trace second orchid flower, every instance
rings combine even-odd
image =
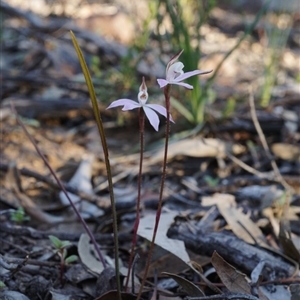
[[[196,70],[188,72],[185,73],[183,70],[184,66],[182,62],[177,62],[178,58],[179,58],[183,51],[182,49],[181,51],[172,58],[168,64],[166,70],[166,79],[156,79],[161,89],[169,84],[173,84],[182,86],[188,89],[193,89],[193,86],[183,82],[182,81],[193,76],[198,75],[208,74],[208,73],[212,72],[212,70],[206,71]]]

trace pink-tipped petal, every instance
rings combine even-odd
[[[182,74],[175,79],[175,81],[179,82],[196,75],[200,75],[207,74],[211,72],[212,72],[212,70],[208,71],[195,70],[193,71],[187,72]]]
[[[176,54],[176,55],[172,57],[168,64],[166,69],[167,71],[167,73],[171,65],[175,63],[183,52],[185,50],[181,50],[181,51]]]
[[[183,82],[172,81],[174,82],[171,82],[171,84],[182,86],[188,89],[192,90],[193,88],[193,86]]]
[[[146,106],[143,106],[144,111],[146,116],[148,119],[150,123],[157,132],[159,127],[159,122],[160,122],[158,117],[155,111],[154,111],[150,108]]]
[[[120,106],[124,106],[122,110],[124,111],[127,110],[131,110],[136,108],[141,107],[141,105],[135,101],[134,101],[130,99],[121,99],[114,101],[105,109],[108,109]]]
[[[144,75],[142,78],[142,83],[139,89],[140,93],[142,91],[147,92],[147,86],[146,85]]]
[[[157,79],[158,85],[159,83],[160,88],[162,88],[168,85],[169,83],[167,80],[163,79]]]
[[[147,108],[148,107],[154,110],[165,117],[166,119],[167,117],[167,113],[166,108],[160,105],[156,104],[147,104]],[[174,123],[175,123],[171,115],[170,113],[170,121]]]

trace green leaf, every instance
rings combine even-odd
[[[62,248],[62,241],[56,237],[52,235],[49,235],[48,237],[52,243],[55,247],[55,248],[60,249]]]
[[[104,130],[102,122],[101,116],[99,113],[97,98],[89,70],[88,69],[85,59],[73,32],[71,30],[71,36],[75,49],[77,53],[80,64],[83,72],[88,89],[92,104],[94,114],[98,128],[100,135],[100,136],[104,151],[108,151],[108,149],[106,143]]]
[[[70,32],[73,44],[75,48],[81,67],[83,71],[86,82],[91,100],[94,114],[96,121],[102,145],[106,168],[107,173],[107,177],[109,188],[110,196],[112,211],[113,223],[114,239],[115,261],[116,276],[117,280],[118,299],[121,300],[121,285],[119,273],[119,254],[118,239],[117,216],[116,208],[113,190],[112,175],[110,166],[108,148],[107,144],[103,125],[100,113],[98,107],[97,99],[95,91],[88,68],[81,50],[74,34],[71,30]]]
[[[208,187],[212,187],[212,188],[217,186],[219,182],[219,178],[214,178],[208,175],[205,175],[204,177],[204,181],[210,186]]]
[[[61,248],[65,248],[73,244],[70,243],[72,242],[67,241],[61,241]]]
[[[18,223],[22,223],[22,222],[30,220],[30,218],[28,215],[27,217],[23,207],[19,207],[18,209],[10,213],[10,217],[11,221],[17,222]]]
[[[78,260],[78,256],[76,255],[72,255],[70,256],[65,259],[65,263],[68,264],[74,262]]]
[[[174,108],[181,114],[190,122],[193,123],[194,118],[192,113],[182,104],[177,100],[175,98],[171,97],[171,103]]]

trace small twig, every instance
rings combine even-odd
[[[280,182],[287,191],[291,191],[292,187],[286,182],[282,176],[276,163],[272,156],[268,145],[264,134],[258,120],[255,108],[254,98],[252,89],[250,86],[249,93],[249,100],[251,116],[255,127],[258,134],[263,147],[265,151],[267,156],[271,162],[271,165],[275,174],[276,180]]]
[[[4,239],[0,237],[0,244],[3,243],[2,245],[4,244],[8,245],[12,248],[18,250],[19,252],[25,254],[23,255],[28,255],[31,253],[23,248],[25,247],[20,246],[17,244],[13,242],[10,242],[8,238]],[[2,232],[1,230],[0,228],[0,232]]]
[[[199,271],[197,267],[197,265],[196,263],[192,261],[190,265],[191,269],[201,278],[206,285],[207,286],[213,291],[218,294],[222,294],[222,291],[216,286],[212,283],[200,272]]]
[[[29,237],[33,239],[48,239],[48,235],[54,235],[61,240],[78,241],[80,238],[81,233],[72,233],[57,231],[38,231],[31,227],[26,226],[14,225],[8,222],[0,222],[0,233],[7,233],[16,236],[25,236]],[[100,234],[95,234],[95,238],[99,243],[104,242],[109,243],[113,243],[113,234],[108,233],[106,234]],[[132,238],[132,234],[126,233],[119,233],[118,236],[121,240],[127,241]]]
[[[233,155],[227,150],[225,149],[224,151],[226,155],[226,156],[243,169],[248,172],[260,178],[267,179],[271,177],[269,176],[273,176],[270,172],[266,173],[260,172],[248,165],[238,158]],[[218,149],[216,146],[210,145],[209,146],[211,147],[218,150]],[[206,139],[203,139],[203,143],[207,145],[208,145],[205,140]]]
[[[17,273],[24,267],[26,266],[27,262],[29,259],[29,255],[27,255],[18,265],[16,269],[11,272],[10,277],[12,277]]]
[[[24,259],[16,258],[8,257],[10,258],[5,257],[0,254],[0,266],[8,270],[13,270],[17,268],[17,266],[22,264],[39,266],[52,267],[57,267],[57,262],[41,261],[36,260],[32,259],[29,259],[29,256]],[[25,264],[24,263],[25,260]]]
[[[291,196],[292,198],[293,189],[284,179],[281,174],[277,165],[271,154],[270,148],[269,147],[265,136],[262,130],[260,125],[256,114],[255,107],[253,92],[251,85],[249,88],[249,101],[252,120],[254,124],[256,130],[258,134],[259,138],[266,153],[271,162],[271,165],[273,169],[275,175],[275,179],[282,184],[286,191],[286,195],[284,205],[287,207],[285,208],[289,207],[290,201]]]
[[[235,163],[241,167],[243,169],[248,172],[261,178],[269,178],[270,176],[269,172],[268,174],[257,171],[257,170],[243,162],[243,161],[232,155],[226,150],[225,151],[226,155]]]

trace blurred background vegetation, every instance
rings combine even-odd
[[[214,69],[212,74],[200,77],[192,77],[188,82],[194,86],[193,92],[174,88],[172,101],[175,117],[185,127],[194,127],[202,124],[208,117],[221,118],[230,116],[235,110],[238,103],[243,103],[248,96],[249,84],[254,88],[257,102],[263,107],[267,107],[283,90],[279,87],[300,83],[299,68],[293,62],[299,62],[299,53],[295,50],[299,45],[299,18],[300,10],[298,1],[258,0],[219,1],[215,0],[194,1],[190,0],[113,0],[109,1],[75,0],[37,0],[31,1],[9,0],[10,4],[46,17],[51,16],[73,20],[76,24],[105,37],[108,41],[112,40],[127,46],[127,51],[118,64],[110,67],[105,66],[100,55],[91,55],[88,60],[94,81],[100,83],[97,88],[97,93],[105,105],[118,98],[123,97],[135,98],[140,81],[141,75],[146,75],[151,94],[150,101],[161,101],[161,93],[155,83],[157,77],[164,76],[164,69],[171,56],[184,48],[181,59],[185,66],[185,71],[199,69]],[[124,122],[123,116],[118,116],[120,125]]]

